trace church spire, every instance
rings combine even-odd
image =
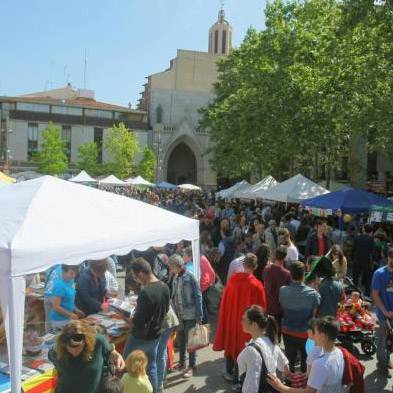
[[[218,20],[209,30],[209,53],[217,55],[228,55],[232,45],[232,27],[225,18],[224,1],[222,0],[221,3],[221,8],[218,14]]]

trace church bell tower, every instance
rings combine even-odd
[[[218,20],[209,30],[209,53],[216,55],[226,55],[230,52],[232,45],[232,28],[228,21],[225,18],[225,12],[222,7],[218,15]]]

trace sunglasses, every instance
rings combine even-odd
[[[72,347],[76,347],[78,346],[85,341],[85,335],[83,334],[65,334],[63,337],[64,342],[68,343],[66,344]]]

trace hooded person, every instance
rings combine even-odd
[[[244,259],[244,272],[235,273],[231,277],[224,291],[220,307],[217,329],[213,347],[213,351],[220,351],[224,350],[224,354],[226,361],[226,372],[224,375],[224,379],[237,383],[236,359],[240,352],[244,349],[246,342],[250,340],[250,336],[242,330],[241,319],[246,309],[253,305],[258,305],[266,310],[266,298],[264,286],[253,274],[258,266],[257,256],[249,252]]]

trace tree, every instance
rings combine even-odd
[[[98,175],[98,166],[97,161],[99,153],[99,150],[97,145],[94,141],[90,141],[80,145],[78,148],[78,160],[77,165],[80,170],[84,170],[93,175]]]
[[[50,122],[47,128],[42,133],[42,137],[43,139],[41,147],[37,157],[39,164],[38,169],[40,173],[52,175],[62,175],[67,171],[68,167],[68,157],[67,159],[65,144],[61,137],[60,129],[57,128]]]
[[[151,182],[153,182],[155,178],[156,162],[156,157],[154,151],[150,148],[146,146],[143,150],[143,153],[142,158],[138,165],[138,174],[147,180]]]
[[[109,129],[108,137],[104,145],[105,149],[110,153],[112,160],[108,163],[113,174],[122,179],[126,178],[132,174],[134,169],[134,160],[138,150],[138,143],[136,135],[122,123],[118,124]]]

